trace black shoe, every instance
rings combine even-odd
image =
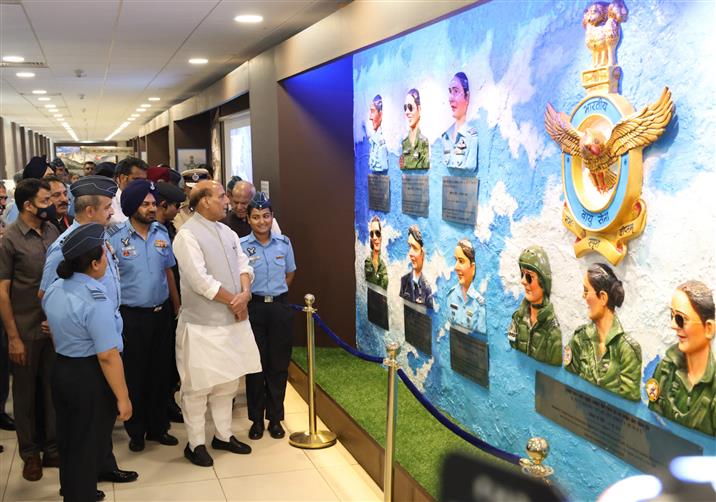
[[[171,422],[178,423],[184,423],[184,420],[182,411],[178,404],[173,400],[171,400],[168,406],[167,413],[168,417]]]
[[[195,448],[192,452],[188,443],[187,444],[184,451],[184,456],[194,464],[198,466],[207,467],[211,467],[213,464],[213,460],[209,453],[204,445],[200,445]]]
[[[105,494],[103,491],[99,490],[97,490],[96,493],[96,501],[101,501],[105,499]],[[59,492],[60,496],[63,496],[63,492],[61,488]]]
[[[163,445],[169,446],[173,446],[178,445],[179,442],[177,438],[171,435],[166,432],[158,435],[153,435],[147,434],[146,439],[149,441],[154,441],[158,442]]]
[[[283,428],[279,422],[269,422],[268,429],[269,433],[273,439],[280,439],[285,436],[285,432]]]
[[[137,439],[131,438],[129,442],[129,449],[134,452],[139,452],[144,450],[145,448],[145,442],[143,438]]]
[[[264,429],[264,425],[263,420],[259,421],[255,421],[250,428],[248,436],[250,440],[257,440],[263,438]]]
[[[214,437],[211,444],[212,448],[216,449],[229,451],[233,453],[240,454],[248,454],[252,451],[250,446],[246,444],[239,441],[235,436],[231,436],[230,440],[227,442],[217,439],[219,438]]]
[[[12,417],[11,417],[6,413],[2,412],[4,413],[0,413],[0,429],[11,431],[15,431],[16,429],[15,423]]]
[[[98,476],[98,481],[102,482],[123,483],[127,483],[135,481],[138,479],[138,473],[134,471],[127,471],[117,468],[116,470],[110,471]]]

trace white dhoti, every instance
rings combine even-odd
[[[216,438],[228,442],[231,436],[232,401],[238,390],[239,378],[244,375],[261,371],[260,355],[248,320],[234,323],[226,326],[206,326],[184,322],[181,316],[177,327],[176,348],[177,367],[181,380],[181,404],[191,450],[205,443],[205,415],[208,402],[216,430]]]

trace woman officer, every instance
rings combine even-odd
[[[98,467],[106,453],[103,447],[109,441],[115,419],[126,421],[132,413],[120,352],[124,349],[121,334],[121,319],[117,318],[113,303],[108,299],[106,290],[100,281],[107,267],[107,259],[104,250],[104,226],[92,223],[80,226],[70,233],[62,244],[63,260],[56,269],[61,279],[53,283],[45,293],[42,302],[52,334],[57,355],[53,369],[52,392],[56,413],[58,446],[60,457],[60,471],[61,493],[66,501],[87,502],[104,499],[104,493],[97,490]]]
[[[264,415],[269,422],[268,431],[272,438],[279,439],[284,437],[285,432],[280,422],[284,419],[284,399],[292,346],[292,310],[286,304],[287,292],[294,278],[296,268],[291,241],[284,235],[272,234],[273,211],[270,199],[262,192],[258,192],[248,206],[248,220],[252,232],[240,240],[242,248],[248,257],[255,276],[252,286],[252,297],[248,304],[249,320],[261,358],[262,372],[246,375],[247,403],[249,418],[253,423],[249,432],[249,438],[253,440],[261,439],[264,431]]]

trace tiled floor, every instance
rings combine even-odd
[[[322,450],[302,450],[291,447],[287,439],[275,440],[266,433],[260,441],[250,441],[247,437],[249,423],[246,417],[245,396],[239,395],[234,412],[234,430],[240,440],[251,445],[253,452],[249,455],[240,455],[208,449],[214,460],[214,468],[201,468],[189,463],[182,454],[186,443],[186,433],[182,424],[173,424],[171,433],[179,438],[180,444],[174,447],[161,446],[150,441],[142,453],[129,452],[127,437],[122,427],[117,425],[114,432],[114,450],[120,468],[139,471],[140,480],[127,484],[102,483],[98,487],[106,493],[107,501],[286,501],[373,501],[382,499],[382,492],[342,445]],[[5,452],[0,454],[0,500],[9,502],[22,501],[48,501],[59,500],[58,469],[45,469],[42,480],[33,483],[25,481],[21,474],[23,464],[16,452],[17,444],[15,434],[0,430],[0,442],[5,448]],[[306,404],[289,384],[285,403],[286,415],[284,426],[288,434],[307,429],[308,423]],[[207,445],[211,440],[213,431],[208,430]],[[319,419],[320,428],[326,427]]]

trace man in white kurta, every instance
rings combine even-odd
[[[176,347],[177,366],[181,380],[181,404],[189,439],[184,455],[196,465],[210,466],[214,463],[205,446],[205,415],[208,401],[216,431],[211,447],[237,453],[250,453],[250,447],[239,441],[231,433],[232,401],[238,390],[239,377],[261,371],[260,357],[248,319],[248,304],[253,271],[235,233],[219,221],[225,217],[228,200],[222,186],[215,181],[200,181],[192,190],[190,201],[194,213],[177,233],[173,246],[179,268],[182,304],[178,320]]]

